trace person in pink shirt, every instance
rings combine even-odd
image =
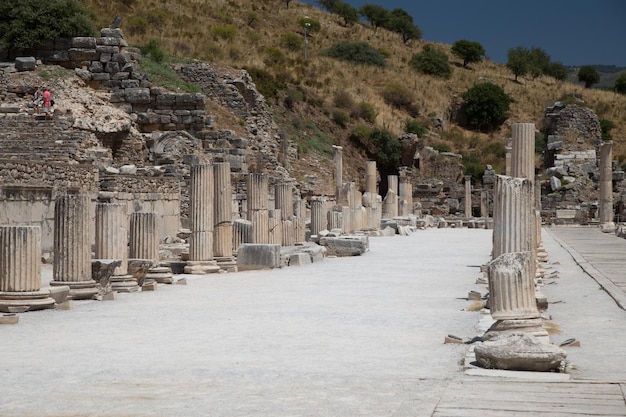
[[[46,119],[48,119],[52,117],[51,109],[52,105],[51,93],[50,92],[48,88],[44,88],[43,97],[43,106]]]

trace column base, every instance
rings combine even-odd
[[[614,222],[608,222],[600,224],[600,226],[601,232],[606,233],[614,233],[616,229],[616,226]]]
[[[237,263],[234,257],[217,257],[213,258],[216,260],[218,266],[223,270],[227,272],[236,272],[238,271],[237,267]]]
[[[164,266],[160,266],[158,267],[150,268],[148,272],[145,277],[146,280],[153,280],[158,283],[173,284],[174,280],[170,267]]]
[[[202,275],[211,273],[215,273],[219,272],[221,268],[217,264],[217,262],[213,260],[214,261],[187,261],[187,264],[184,269],[184,274],[193,274]]]
[[[112,291],[119,292],[135,292],[140,291],[140,287],[137,282],[137,281],[133,275],[122,275],[118,276],[111,276],[111,287]]]
[[[0,292],[0,312],[7,313],[16,313],[50,308],[54,308],[55,304],[55,300],[50,295],[50,290],[40,290],[38,291],[10,292]]]
[[[50,286],[66,286],[70,287],[68,299],[72,299],[76,300],[83,299],[91,299],[98,294],[99,288],[98,284],[95,280],[83,281],[62,281],[54,280],[50,282]]]
[[[538,318],[524,319],[519,319],[497,320],[483,336],[483,340],[486,341],[501,336],[524,333],[533,335],[543,343],[548,344],[550,343],[548,332],[543,328],[542,324],[543,320],[539,317]]]

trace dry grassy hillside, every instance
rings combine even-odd
[[[286,86],[276,98],[269,98],[279,123],[304,151],[317,150],[327,154],[330,144],[350,145],[346,140],[356,124],[364,121],[351,118],[344,128],[331,121],[331,109],[337,106],[337,95],[347,95],[356,103],[365,102],[373,105],[378,113],[375,124],[398,134],[402,133],[408,114],[386,104],[380,94],[389,82],[401,82],[413,92],[420,119],[427,122],[434,117],[450,117],[461,100],[459,95],[485,78],[501,86],[515,101],[511,106],[509,118],[500,130],[486,134],[465,130],[453,123],[436,135],[428,135],[427,143],[459,152],[471,152],[501,170],[504,161],[499,156],[487,151],[495,143],[502,144],[504,138],[510,135],[508,124],[518,122],[533,122],[540,128],[545,107],[567,95],[577,94],[602,119],[610,120],[616,126],[611,132],[615,142],[614,156],[622,162],[626,160],[626,96],[610,92],[591,89],[545,77],[515,81],[513,76],[504,65],[487,61],[464,69],[459,60],[450,54],[450,45],[436,45],[448,53],[453,69],[453,76],[447,80],[419,74],[407,65],[413,54],[421,51],[426,41],[403,44],[399,36],[380,29],[375,31],[364,23],[345,28],[339,18],[314,7],[293,1],[286,7],[285,2],[276,0],[247,1],[243,0],[219,0],[211,1],[189,0],[86,0],[85,4],[98,16],[100,27],[108,26],[115,16],[123,16],[121,26],[130,44],[143,45],[151,39],[158,39],[166,52],[173,55],[220,63],[238,68],[258,68],[266,71]],[[383,52],[386,57],[386,68],[358,66],[324,56],[322,51],[341,40],[364,41]],[[297,22],[305,16],[320,21],[321,30],[308,36],[308,59],[304,60],[303,49],[290,47],[285,40],[291,35],[303,36],[303,29]],[[328,155],[315,163],[329,163]],[[285,96],[290,98],[290,106],[285,106]]]

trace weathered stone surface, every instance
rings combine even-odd
[[[482,367],[508,370],[531,371],[551,371],[559,368],[567,355],[565,351],[554,345],[542,343],[538,338],[528,334],[511,334],[484,342],[478,343],[475,347],[476,360]]]
[[[327,247],[327,256],[336,256],[340,257],[349,256],[357,256],[366,252],[369,247],[369,241],[367,236],[347,236],[346,235],[339,237],[324,237],[320,238],[320,245]]]
[[[36,61],[34,57],[18,57],[16,58],[15,59],[15,67],[17,71],[31,71],[35,69],[36,67]]]
[[[280,268],[280,245],[274,244],[250,244],[244,243],[239,246],[237,253],[237,267],[239,271],[250,270]]]

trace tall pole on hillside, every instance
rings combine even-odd
[[[308,22],[305,22],[304,25],[304,60],[307,60],[308,55],[307,54],[308,39],[307,38],[307,32],[308,28],[312,25]]]

